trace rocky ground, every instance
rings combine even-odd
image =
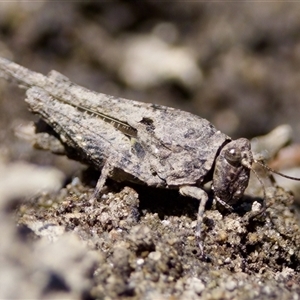
[[[291,193],[265,179],[268,209],[264,215],[253,219],[248,217],[262,200],[261,187],[252,182],[246,195],[233,213],[219,212],[213,205],[206,210],[204,222],[204,258],[195,243],[197,201],[180,196],[176,190],[168,191],[109,181],[101,198],[95,202],[90,201],[98,173],[63,157],[33,149],[28,141],[32,133],[29,122],[35,120],[27,110],[23,91],[1,79],[0,86],[0,227],[0,299],[200,299],[300,299],[300,251],[299,211]],[[0,55],[36,71],[46,73],[55,68],[73,81],[94,90],[118,96],[182,108],[209,119],[215,126],[234,138],[242,136],[250,138],[266,134],[278,125],[289,124],[261,139],[253,139],[253,145],[274,168],[299,175],[299,109],[300,79],[299,75],[300,47],[299,37],[300,19],[297,3],[213,3],[209,4],[176,2],[161,4],[147,0],[143,4],[119,2],[103,3],[53,3],[40,1],[32,3],[0,3]],[[288,188],[297,192],[297,185]],[[286,143],[290,145],[279,151]]]

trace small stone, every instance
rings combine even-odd
[[[140,258],[138,259],[137,259],[136,263],[138,264],[136,265],[140,265],[144,264],[144,259]]]
[[[191,277],[193,278],[189,278],[187,281],[189,288],[195,292],[195,293],[200,294],[202,293],[205,288],[205,286],[203,282],[199,279],[195,277]]]
[[[232,281],[228,281],[226,284],[226,289],[230,291],[232,291],[236,288],[237,284],[235,281],[231,280]]]
[[[159,261],[161,258],[161,252],[157,251],[153,251],[155,252],[150,252],[148,257],[153,260],[155,261]]]
[[[252,210],[251,208],[252,212],[257,212],[261,211],[261,207],[262,207],[261,203],[260,203],[256,201],[255,200],[252,206]]]
[[[231,261],[231,260],[228,256],[224,261],[225,264],[229,264]]]

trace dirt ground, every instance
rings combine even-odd
[[[300,249],[299,208],[290,192],[276,185],[266,187],[268,208],[263,216],[253,219],[249,218],[251,208],[262,202],[261,188],[253,183],[233,213],[220,212],[213,206],[206,210],[204,222],[205,232],[203,259],[195,242],[195,229],[198,204],[196,200],[179,196],[178,191],[162,190],[108,180],[104,193],[99,201],[89,202],[99,173],[65,157],[34,149],[29,141],[33,130],[30,122],[38,120],[27,110],[23,90],[0,79],[0,216],[0,298],[7,299],[269,299],[300,299]],[[187,110],[208,119],[219,129],[233,138],[242,137],[251,138],[267,134],[278,125],[287,124],[279,135],[269,134],[263,140],[259,139],[258,151],[268,148],[265,157],[275,169],[300,177],[299,133],[300,89],[300,11],[297,3],[226,3],[142,2],[45,2],[10,2],[0,4],[0,56],[10,59],[32,70],[46,74],[51,70],[57,70],[75,82],[92,90],[125,98],[166,105]],[[299,186],[285,187],[295,192],[297,204]]]

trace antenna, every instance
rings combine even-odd
[[[283,177],[293,180],[300,181],[300,178],[289,176],[281,173],[277,171],[276,171],[263,163],[257,160],[254,160],[254,162],[258,164],[267,170]]]

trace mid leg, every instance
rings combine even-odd
[[[196,199],[200,201],[198,210],[197,219],[196,232],[195,234],[197,243],[200,249],[200,250],[202,257],[204,253],[203,250],[203,238],[202,234],[203,230],[203,220],[205,208],[206,202],[207,204],[208,197],[207,193],[203,190],[197,187],[189,186],[182,186],[179,191],[182,195],[191,197]]]

